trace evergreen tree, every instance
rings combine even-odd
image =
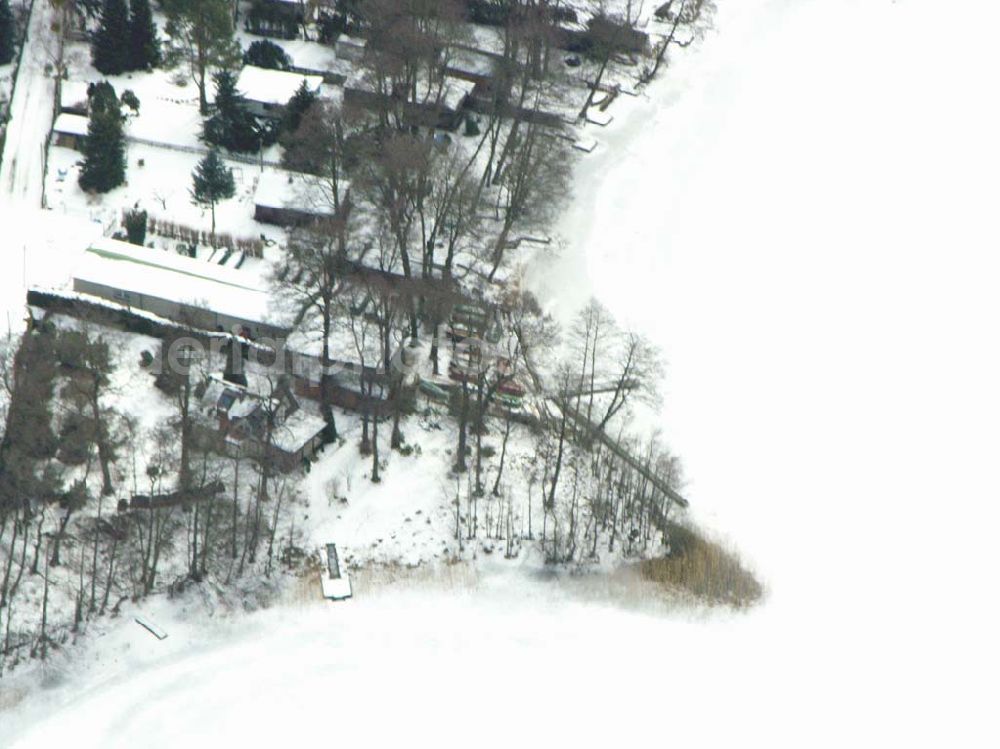
[[[0,65],[8,64],[13,60],[15,53],[15,27],[14,18],[10,8],[9,0],[0,0]]]
[[[90,116],[87,136],[84,145],[84,161],[78,182],[83,190],[105,193],[122,184],[125,179],[125,143],[123,129],[123,119],[119,102],[112,86],[107,81],[97,84],[92,84],[88,91],[90,102]]]
[[[203,125],[203,139],[210,144],[226,148],[231,152],[246,153],[258,151],[262,142],[262,135],[255,118],[246,110],[246,102],[236,88],[236,80],[234,74],[226,69],[213,76],[216,90],[215,102],[215,112]]]
[[[146,70],[159,66],[161,58],[157,29],[152,16],[149,0],[131,0],[131,16],[129,34],[129,68],[133,70]]]
[[[286,105],[284,109],[281,125],[282,132],[293,133],[297,131],[304,115],[317,100],[317,94],[309,88],[304,80],[299,88]]]
[[[268,69],[287,70],[291,67],[292,60],[280,45],[266,39],[253,41],[244,54],[243,59],[244,64]]]
[[[92,45],[92,59],[94,67],[105,75],[117,75],[129,69],[129,12],[126,0],[105,0],[101,14],[99,29],[94,37]]]
[[[91,112],[102,112],[115,110],[119,115],[121,114],[120,103],[115,90],[112,84],[106,80],[95,83],[88,84],[87,93],[89,105],[88,110]]]
[[[147,230],[148,216],[147,211],[134,208],[124,213],[124,223],[127,235],[127,241],[132,244],[144,247]]]
[[[216,227],[215,212],[216,205],[219,201],[231,198],[235,195],[235,184],[232,172],[221,160],[216,150],[212,149],[198,165],[193,173],[193,186],[191,193],[194,203],[202,205],[208,205],[211,210],[212,225],[211,230],[212,244],[215,245],[215,231]]]

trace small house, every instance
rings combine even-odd
[[[289,388],[280,383],[269,397],[255,393],[244,387],[213,376],[208,382],[201,400],[204,427],[216,431],[226,454],[255,457],[269,456],[278,470],[290,471],[313,459],[324,443],[325,422],[318,414],[303,408]]]
[[[333,196],[329,188],[318,178],[283,170],[271,169],[263,172],[258,179],[254,199],[254,219],[259,222],[284,227],[299,227],[336,217]],[[340,200],[346,203],[349,187],[341,184]]]
[[[354,67],[350,61],[338,57],[333,47],[328,45],[313,41],[297,40],[286,40],[280,44],[293,61],[288,69],[292,72],[307,76],[319,76],[327,86],[341,86],[353,71]]]
[[[284,107],[304,83],[310,91],[318,95],[324,82],[321,76],[304,75],[292,72],[267,69],[248,65],[243,67],[237,81],[237,88],[245,99],[249,111],[256,116],[275,119],[279,118]]]
[[[402,120],[413,126],[437,128],[452,131],[456,129],[461,122],[476,85],[473,81],[448,76],[440,88],[429,86],[426,80],[416,83],[416,98],[398,90],[390,94],[376,90],[371,82],[360,76],[356,76],[345,83],[343,101],[347,105],[370,110],[399,110]]]
[[[79,151],[83,151],[83,145],[88,132],[89,120],[86,116],[63,113],[57,116],[53,126],[53,141],[55,145]]]

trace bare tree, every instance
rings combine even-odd
[[[406,131],[414,127],[435,128],[448,89],[442,66],[451,43],[462,36],[462,6],[458,0],[367,0],[362,7],[368,33],[368,41],[365,59],[366,78],[371,91],[378,127],[382,130]]]
[[[626,0],[624,8],[617,12],[610,11],[606,0],[598,0],[593,15],[588,22],[588,28],[584,40],[586,54],[596,62],[598,67],[595,77],[590,83],[587,97],[578,115],[580,119],[585,119],[597,93],[601,88],[608,66],[617,54],[626,53],[633,53],[641,51],[640,39],[645,37],[635,28],[642,9],[642,0]]]
[[[332,377],[331,336],[340,308],[337,301],[341,279],[348,262],[348,215],[316,223],[292,234],[288,245],[284,265],[279,268],[272,279],[284,298],[288,300],[293,308],[295,325],[313,326],[320,338],[320,399],[323,417],[328,425],[328,439],[335,439],[337,435],[336,425],[331,398]]]
[[[349,142],[354,126],[352,119],[346,115],[344,109],[329,102],[317,102],[306,111],[298,128],[283,138],[284,151],[283,160],[285,167],[313,176],[310,181],[323,204],[311,207],[325,210],[335,216],[341,216],[347,207],[350,152]]]
[[[653,51],[653,62],[643,66],[639,79],[639,83],[648,83],[655,77],[666,60],[671,45],[682,48],[690,46],[694,41],[702,36],[710,25],[708,20],[715,9],[714,0],[672,0],[657,10],[657,16],[670,23],[670,29],[666,37],[659,42]],[[678,38],[678,31],[683,27],[690,30],[684,39]]]
[[[500,226],[492,251],[491,267],[488,277],[491,281],[503,263],[513,228],[531,222],[539,226],[551,219],[565,198],[569,174],[569,160],[565,142],[537,124],[531,123],[516,137],[523,138],[513,149],[509,161],[500,178],[495,207]]]

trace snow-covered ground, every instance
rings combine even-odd
[[[994,334],[1000,314],[996,174],[1000,173],[993,31],[999,14],[976,3],[873,0],[722,0],[715,35],[679,61],[642,99],[626,100],[580,169],[575,202],[562,227],[568,249],[535,277],[552,306],[565,317],[593,291],[617,314],[661,342],[669,362],[662,426],[685,463],[694,514],[738,542],[770,584],[770,600],[746,616],[707,616],[583,599],[576,587],[529,578],[521,569],[488,564],[476,586],[387,588],[336,606],[309,601],[229,621],[159,599],[146,604],[171,634],[161,643],[128,622],[89,643],[75,666],[52,666],[48,692],[0,699],[19,706],[0,717],[0,746],[177,746],[416,742],[438,745],[621,745],[636,741],[695,746],[995,746],[996,615],[993,609],[1000,365]]]

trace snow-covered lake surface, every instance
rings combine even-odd
[[[627,103],[581,168],[577,196],[563,227],[569,247],[537,281],[563,316],[593,292],[617,314],[657,339],[669,362],[662,427],[685,463],[695,515],[739,544],[770,585],[768,603],[745,616],[621,609],[509,571],[489,574],[477,589],[388,590],[341,605],[312,605],[254,614],[236,624],[205,625],[170,613],[171,638],[160,644],[138,630],[93,643],[90,655],[51,686],[0,717],[0,746],[297,746],[315,742],[377,746],[400,742],[442,746],[675,744],[679,746],[996,746],[997,617],[994,612],[1000,411],[998,203],[997,14],[978,3],[871,0],[721,0],[716,34],[684,56],[644,98]]]

